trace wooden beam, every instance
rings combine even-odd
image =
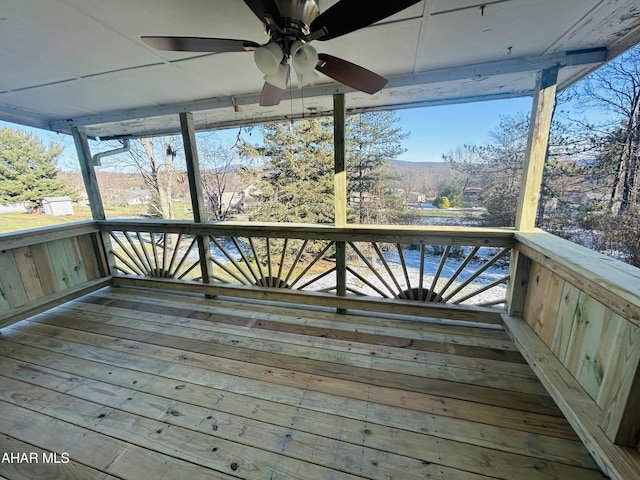
[[[385,90],[409,88],[414,86],[431,85],[445,82],[471,80],[476,81],[497,75],[514,74],[542,70],[547,68],[584,65],[594,67],[607,61],[607,48],[596,48],[587,50],[560,52],[545,55],[490,62],[451,68],[445,68],[388,77],[389,83]],[[155,135],[175,133],[178,129],[170,120],[175,114],[186,111],[193,112],[197,111],[223,109],[231,111],[236,106],[259,104],[259,92],[245,95],[225,96],[172,104],[147,106],[138,108],[117,110],[110,113],[94,114],[73,118],[71,125],[93,128],[97,125],[150,117],[167,116],[170,125],[153,129]],[[488,95],[479,94],[471,97],[465,89],[460,89],[460,95],[447,98],[421,100],[417,98],[390,106],[389,109],[410,108],[433,105],[456,104],[472,101],[485,101],[491,99],[521,97],[533,93],[527,85],[526,89],[514,91],[510,90]],[[337,93],[342,94],[354,92],[352,88],[336,82],[287,91],[285,100],[303,98],[323,97]],[[210,130],[245,125],[249,122],[246,118],[241,116],[223,121],[208,123],[197,127]],[[263,123],[282,120],[283,112],[275,108],[274,113],[261,113],[260,118],[252,118],[250,122]],[[69,132],[70,121],[57,119],[44,127],[61,132]],[[370,108],[364,107],[358,111],[367,111],[385,109],[378,105],[374,105]],[[319,115],[326,115],[330,113],[328,109],[317,113]],[[303,112],[293,114],[293,118],[301,118]],[[137,136],[143,136],[149,133],[147,129],[145,133],[135,132]],[[304,112],[305,116],[309,117],[309,112]],[[104,136],[109,134],[103,131]]]
[[[473,227],[375,225],[361,225],[351,224],[346,228],[336,228],[327,224],[312,224],[265,222],[227,222],[199,224],[186,221],[119,219],[98,222],[99,229],[106,231],[126,230],[135,232],[178,233],[194,235],[200,234],[214,236],[258,236],[270,238],[280,238],[343,241],[358,241],[409,244],[418,243],[440,245],[489,246],[514,247],[513,233],[511,229]]]
[[[523,315],[525,302],[527,293],[532,261],[527,257],[516,250],[512,248],[509,269],[509,280],[507,288],[507,310],[510,316],[519,317]]]
[[[337,241],[335,244],[336,268],[336,295],[344,298],[347,294],[347,271],[346,248],[346,241]],[[346,314],[347,310],[344,308],[337,308],[337,313]]]
[[[88,142],[87,135],[76,127],[71,127],[71,130],[75,145],[78,157],[84,184],[88,198],[93,220],[103,220],[106,218],[97,180],[92,160],[90,149]]]
[[[163,278],[144,278],[128,275],[118,275],[113,277],[113,285],[133,287],[154,288],[178,292],[201,293],[215,296],[219,295],[264,301],[280,302],[319,307],[327,307],[346,310],[369,311],[409,316],[458,320],[488,324],[501,324],[500,310],[485,307],[421,302],[409,300],[352,296],[340,297],[329,293],[295,290],[284,288],[259,287],[246,285],[218,284],[212,284],[204,285],[198,282]]]
[[[347,191],[346,168],[345,162],[346,154],[345,134],[346,130],[346,110],[344,94],[336,94],[333,96],[334,108],[334,149],[335,153],[334,168],[335,175],[334,186],[335,208],[335,226],[342,227],[346,226],[347,220]]]
[[[333,98],[334,112],[334,186],[335,222],[335,227],[345,227],[347,223],[347,197],[346,160],[346,145],[345,141],[346,127],[346,107],[344,94],[334,94]],[[346,242],[342,241],[336,241],[336,294],[339,296],[346,296],[347,277],[346,266]],[[339,308],[338,313],[346,313],[346,309]]]
[[[39,299],[21,307],[2,314],[0,317],[0,328],[2,328],[34,315],[58,306],[68,301],[87,294],[112,284],[112,278],[108,276],[88,281],[78,286],[60,291]]]
[[[200,174],[199,161],[193,124],[193,117],[191,113],[185,112],[179,114],[184,148],[186,165],[188,177],[191,202],[194,219],[195,223],[202,223],[206,218],[202,193],[202,182]]]
[[[555,102],[558,67],[539,71],[536,84],[536,92],[533,103],[526,152],[525,163],[516,219],[516,230],[525,231],[530,231],[534,229],[542,181],[543,172],[548,146],[551,123]]]
[[[82,176],[88,198],[93,220],[105,220],[106,217],[94,167],[86,133],[74,126],[71,129],[81,169]],[[115,273],[115,260],[112,251],[111,242],[108,232],[101,232],[100,237],[101,245],[97,245],[95,252],[96,256],[100,261],[105,263],[109,271],[103,273],[108,274]]]
[[[179,116],[185,154],[185,159],[187,170],[192,208],[195,223],[202,223],[206,221],[206,217],[202,192],[202,182],[200,172],[199,162],[192,114],[188,112],[181,112]],[[212,275],[212,271],[211,262],[209,258],[209,241],[208,236],[198,235],[197,240],[199,252],[202,277],[203,283],[209,283]]]

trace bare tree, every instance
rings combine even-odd
[[[464,145],[455,148],[447,154],[443,155],[442,159],[450,164],[455,173],[454,179],[462,186],[464,192],[471,187],[478,187],[484,185],[484,175],[477,166],[482,163],[483,159],[479,150],[476,146]],[[443,181],[438,190],[439,193],[451,179],[448,178]]]
[[[206,202],[206,209],[210,219],[221,221],[227,220],[232,213],[241,211],[249,189],[255,178],[245,173],[250,171],[249,167],[255,160],[250,157],[241,157],[237,148],[237,142],[232,145],[223,143],[214,133],[198,134],[198,145],[201,170],[203,194]]]
[[[146,185],[150,187],[152,191],[152,196],[149,208],[149,212],[152,216],[167,219],[174,219],[175,215],[173,207],[173,187],[179,173],[175,165],[175,160],[177,153],[173,137],[163,137],[160,139],[153,138],[141,139],[139,141],[145,154],[142,158],[148,168],[140,168],[142,174]]]
[[[637,205],[639,185],[637,181],[640,151],[640,49],[636,48],[630,51],[596,71],[576,87],[576,99],[583,109],[596,108],[609,114],[613,122],[608,134],[595,140],[600,142],[603,149],[601,160],[606,163],[613,173],[613,177],[610,188],[610,207],[612,212],[624,212]]]
[[[498,129],[490,133],[493,142],[484,146],[466,145],[460,150],[455,151],[444,159],[449,161],[459,177],[458,182],[468,189],[471,184],[481,186],[482,191],[478,202],[485,207],[484,222],[492,226],[512,226],[515,222],[518,197],[527,137],[528,117],[522,114],[517,115],[502,117]]]
[[[178,167],[182,157],[178,155],[179,141],[174,136],[143,138],[130,141],[131,148],[127,153],[119,155],[112,161],[112,165],[122,171],[135,171],[142,176],[144,186],[150,191],[151,197],[148,207],[148,214],[154,218],[175,219],[175,214],[173,206],[173,199],[176,187],[181,183],[185,182],[184,170]]]

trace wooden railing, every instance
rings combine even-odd
[[[417,312],[416,304],[445,306],[460,305],[462,310],[504,305],[510,251],[512,244],[512,231],[498,229],[365,227],[337,228],[330,226],[238,223],[200,224],[177,222],[106,221],[98,225],[111,236],[115,263],[114,279],[118,284],[157,286],[226,295],[319,304],[341,308],[362,308],[363,302],[351,302],[358,298],[367,299],[369,308],[378,309],[392,301],[403,304],[403,311]],[[205,244],[209,245],[210,276],[203,282],[196,239],[199,235],[206,238]]]
[[[230,223],[206,224],[128,220],[78,223],[0,236],[0,327],[106,285],[128,285],[333,307],[503,324],[606,474],[615,479],[637,478],[640,462],[640,270],[540,231],[525,233],[504,229],[356,226],[345,228],[311,225]]]
[[[63,302],[109,284],[110,280],[100,232],[95,222],[81,222],[66,225],[30,230],[0,235],[0,327],[10,324]]]
[[[182,234],[173,235],[169,233],[145,232],[136,231],[132,232],[126,231],[109,231],[112,242],[111,254],[115,257],[114,265],[115,273],[157,278],[173,278],[178,279],[195,278],[191,272],[198,272],[199,260],[195,236],[186,236]]]
[[[607,475],[617,479],[637,479],[640,471],[640,308],[640,269],[636,268],[544,232],[515,233],[516,241],[509,315],[504,315],[505,326],[512,335],[516,343]]]

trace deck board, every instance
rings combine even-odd
[[[0,450],[29,448],[70,453],[72,462],[65,468],[94,473],[95,478],[157,478],[168,477],[275,479],[341,478],[402,479],[424,478],[455,479],[603,479],[587,452],[503,331],[496,329],[330,313],[194,297],[132,289],[104,289],[1,330],[0,339],[0,412]],[[0,463],[0,475],[9,479],[37,478],[16,467],[6,468]]]

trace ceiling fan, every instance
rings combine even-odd
[[[316,70],[341,83],[358,90],[372,94],[383,88],[387,82],[385,78],[367,69],[332,55],[317,52],[309,43],[315,40],[325,41],[344,35],[375,23],[407,8],[421,0],[372,1],[368,0],[341,0],[320,14],[318,0],[244,0],[245,3],[264,24],[268,41],[263,45],[247,40],[219,38],[172,36],[141,36],[144,43],[161,50],[219,53],[253,51],[256,65],[264,74],[265,81],[260,98],[260,106],[271,106],[279,104],[287,88],[292,67],[298,78],[298,87],[312,82],[317,76]]]

